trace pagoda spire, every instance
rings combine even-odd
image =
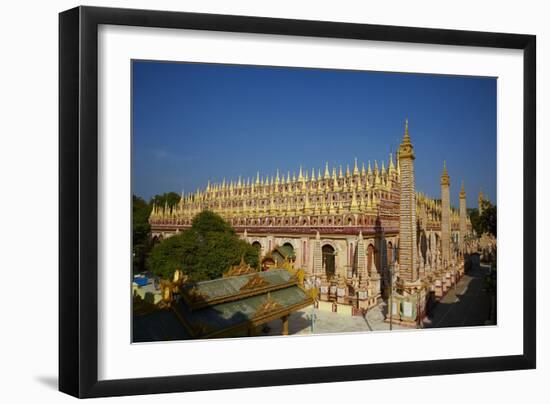
[[[333,173],[332,177],[333,181],[333,191],[339,191],[339,185],[336,174],[336,170],[337,169],[333,168]]]
[[[357,202],[357,198],[355,189],[353,189],[352,195],[351,208],[352,209],[350,209],[352,213],[358,213],[359,211],[359,207]]]
[[[324,175],[324,179],[329,179],[330,177],[329,167],[328,162],[326,162]]]
[[[353,173],[354,177],[355,175],[359,175],[358,163],[357,162],[357,157],[354,158],[354,164]]]
[[[465,198],[466,196],[464,185],[464,181],[462,179],[461,184],[461,188],[459,196],[461,198]]]
[[[388,167],[389,173],[391,176],[394,172],[395,174],[395,168],[393,160],[393,156],[391,152],[390,154],[389,157],[389,165]]]
[[[449,185],[450,183],[450,178],[447,169],[446,165],[446,161],[444,159],[443,168],[443,172],[441,176],[441,185]]]
[[[406,118],[405,123],[404,135],[402,144],[411,144],[410,135],[409,136],[408,125],[408,118]]]

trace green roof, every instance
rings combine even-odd
[[[182,291],[187,292],[194,287],[208,299],[213,299],[233,295],[239,293],[240,289],[249,282],[250,279],[258,275],[268,282],[273,286],[285,284],[291,280],[292,275],[284,269],[276,269],[268,271],[254,273],[245,275],[222,278],[185,285]]]
[[[190,335],[175,315],[173,311],[163,310],[157,310],[145,315],[133,315],[133,342],[142,342],[161,341],[180,340],[191,339]]]
[[[180,300],[177,307],[191,326],[197,326],[202,323],[206,326],[213,332],[237,325],[252,320],[255,314],[262,304],[267,301],[267,293],[239,300],[215,305],[195,311],[190,311],[182,300]],[[292,286],[287,288],[269,292],[271,300],[279,304],[284,308],[288,308],[301,303],[305,302],[308,298],[304,291],[297,286]]]
[[[257,325],[271,316],[287,315],[286,311],[293,311],[311,304],[311,298],[297,284],[291,273],[283,269],[277,269],[268,271],[232,277],[221,278],[184,286],[183,290],[187,292],[194,287],[207,299],[204,305],[195,306],[184,298],[180,298],[172,304],[172,309],[166,310],[157,310],[149,314],[133,316],[134,342],[156,341],[199,338],[205,336],[231,336],[246,335],[247,329],[253,322]],[[245,288],[245,294],[240,289],[257,275],[269,283],[265,286],[260,285],[258,289],[251,289]]]

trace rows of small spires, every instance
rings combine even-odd
[[[262,188],[289,185],[303,185],[314,182],[320,184],[323,180],[328,186],[331,179],[333,182],[332,186],[341,187],[336,182],[343,179],[343,186],[349,186],[344,179],[363,178],[371,178],[374,185],[386,185],[388,176],[396,175],[400,175],[399,162],[395,165],[391,153],[387,170],[384,161],[381,162],[381,169],[378,165],[378,161],[374,161],[374,169],[372,169],[370,160],[366,170],[364,162],[361,169],[359,169],[356,158],[351,171],[348,163],[344,174],[341,164],[338,171],[335,166],[332,167],[332,175],[327,161],[323,175],[320,168],[316,176],[315,169],[311,169],[311,177],[308,170],[304,170],[300,165],[298,176],[294,172],[292,176],[288,170],[286,177],[277,170],[275,175],[260,176],[258,171],[255,179],[247,178],[245,181],[240,175],[237,180],[226,181],[225,179],[220,183],[211,183],[209,180],[204,191],[199,189],[192,193],[184,194],[182,191],[182,200],[185,202],[193,200],[205,194],[223,191],[236,191],[248,189],[253,190],[257,188]]]
[[[374,192],[365,197],[362,194],[359,198],[353,189],[351,201],[344,203],[341,198],[336,202],[330,202],[324,198],[319,202],[312,202],[306,197],[300,202],[295,202],[291,203],[289,198],[285,203],[275,203],[273,194],[268,203],[262,207],[257,204],[253,206],[244,201],[242,205],[238,206],[228,205],[222,206],[219,200],[218,205],[208,208],[223,215],[221,216],[244,215],[253,216],[263,214],[296,216],[301,213],[308,214],[338,214],[347,212],[356,213],[376,213],[379,205],[380,201]],[[183,212],[180,206],[171,207],[166,204],[163,209],[154,206],[151,214],[151,218],[163,218],[178,217]],[[185,213],[192,217],[204,208],[201,204],[196,204],[190,208],[186,208]]]

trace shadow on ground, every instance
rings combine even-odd
[[[488,272],[488,268],[483,266],[470,270],[457,285],[456,289],[452,288],[443,299],[434,306],[424,324],[424,328],[438,328],[451,327],[472,326],[495,325],[495,322],[490,322],[491,302],[492,296],[484,290],[484,279]]]
[[[45,386],[52,389],[57,390],[58,390],[58,377],[56,376],[37,376],[35,379],[40,383]]]

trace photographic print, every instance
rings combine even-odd
[[[346,70],[133,60],[131,64],[132,110],[132,341],[145,342],[219,338],[381,332],[453,327],[490,326],[497,325],[497,264],[496,260],[497,186],[497,78]]]

